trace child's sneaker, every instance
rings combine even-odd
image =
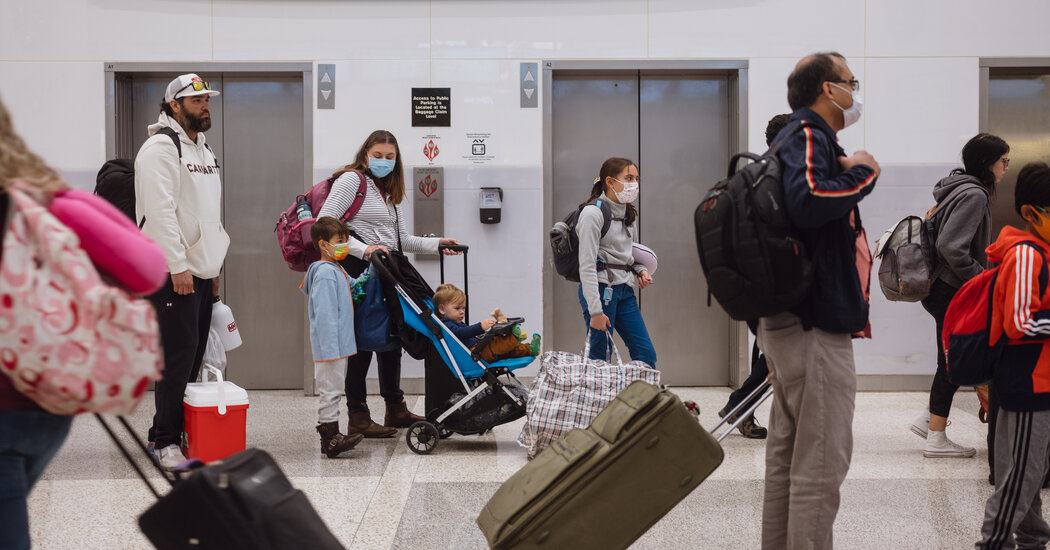
[[[911,432],[920,437],[926,440],[930,422],[930,414],[928,410],[924,410],[922,414],[914,420],[910,427]]]
[[[530,349],[530,354],[533,356],[538,356],[541,350],[541,336],[537,333],[532,334],[532,339],[529,345]]]
[[[969,458],[975,456],[977,449],[958,445],[947,438],[945,431],[936,431],[930,430],[923,453],[924,457],[931,458]]]

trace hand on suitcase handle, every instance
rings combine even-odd
[[[460,244],[454,239],[442,239],[442,241],[452,241],[452,244],[439,244],[439,252],[449,255],[456,255],[460,253],[466,252],[469,250],[469,246]]]

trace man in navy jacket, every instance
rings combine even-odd
[[[758,341],[768,359],[775,395],[770,419],[767,449],[762,548],[831,548],[833,523],[839,506],[839,488],[848,471],[852,452],[852,424],[856,386],[851,334],[866,328],[869,310],[861,288],[856,261],[856,232],[851,223],[851,214],[862,198],[872,191],[880,169],[871,154],[861,150],[848,157],[837,141],[836,133],[860,119],[859,84],[840,53],[814,53],[802,59],[788,78],[788,102],[793,111],[792,118],[812,125],[793,132],[777,154],[782,164],[782,179],[787,210],[813,259],[815,278],[811,292],[795,310],[759,319]]]

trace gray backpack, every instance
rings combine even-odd
[[[874,257],[881,259],[878,271],[879,284],[884,295],[889,301],[912,302],[920,301],[928,296],[931,287],[945,267],[939,260],[936,250],[936,227],[935,216],[942,206],[946,205],[967,188],[979,186],[964,184],[955,189],[927,213],[925,217],[907,216],[885,233],[879,240]]]

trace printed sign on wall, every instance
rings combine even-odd
[[[444,234],[443,200],[444,190],[443,166],[427,166],[425,167],[413,167],[411,186],[413,190],[414,230],[415,234],[426,237],[440,236]],[[425,255],[417,254],[416,259],[437,259],[437,255]]]
[[[450,88],[412,88],[412,127],[447,127],[451,126],[450,109]]]

